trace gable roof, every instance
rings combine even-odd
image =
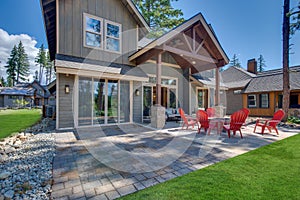
[[[245,69],[233,66],[232,66],[222,72],[221,73],[222,80],[228,88],[242,88],[246,86],[251,80],[252,78],[256,77],[256,75],[245,70]]]
[[[282,91],[283,89],[282,85],[283,81],[283,74],[282,69],[274,69],[276,70],[271,70],[259,73],[257,76],[252,79],[246,88],[245,87],[244,93],[252,93],[263,92],[278,91]],[[290,67],[290,90],[300,90],[300,66],[293,66],[295,67]]]
[[[31,88],[15,87],[3,87],[5,88],[0,88],[0,94],[3,95],[9,95],[26,96],[33,96],[34,94],[35,89]]]
[[[57,33],[56,34],[57,27],[56,29],[57,24],[56,20],[57,14],[57,1],[59,0],[40,0],[40,3],[44,20],[44,25],[48,43],[48,47],[50,52],[50,59],[53,60],[55,59]],[[133,0],[120,0],[138,23],[141,27],[144,27],[149,33],[150,29],[150,28],[146,21],[132,1]]]
[[[165,43],[186,30],[197,23],[202,24],[203,28],[207,34],[208,37],[204,39],[211,39],[213,47],[217,49],[217,51],[220,55],[220,58],[217,60],[224,60],[225,65],[226,64],[230,61],[220,44],[213,30],[212,29],[211,25],[208,24],[201,13],[198,13],[178,26],[163,35],[156,39],[152,41],[144,41],[140,42],[141,49],[129,56],[129,61],[132,61],[151,50],[156,48],[158,49]]]

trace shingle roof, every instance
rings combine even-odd
[[[7,87],[3,88],[0,88],[0,94],[3,95],[12,95],[29,96],[33,96],[34,94],[34,90],[33,88],[29,88],[15,87],[9,88],[11,87]]]
[[[256,75],[245,70],[245,69],[232,66],[225,70],[226,71],[221,72],[221,76],[222,80],[228,88],[241,88],[246,86],[250,81],[253,77],[256,77]]]
[[[282,85],[283,81],[283,76],[282,69],[277,69],[275,70],[271,70],[263,72],[258,74],[257,77],[253,78],[245,89],[244,92],[245,93],[266,92],[273,91],[282,91],[283,89]],[[294,67],[290,67],[290,90],[299,90],[300,88],[300,66],[296,66]]]
[[[191,76],[193,77],[197,80],[205,85],[210,86],[215,86],[215,78],[207,77],[203,76],[200,74],[195,74]],[[220,82],[220,86],[222,87],[226,87],[224,83]]]

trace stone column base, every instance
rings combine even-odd
[[[222,106],[214,106],[215,110],[215,116],[218,117],[224,117],[226,113],[223,112],[225,112],[225,108]]]
[[[155,105],[151,107],[151,127],[160,129],[164,127],[165,125],[165,108],[161,106]]]

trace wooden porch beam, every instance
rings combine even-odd
[[[165,51],[166,51],[180,55],[203,61],[211,63],[218,63],[218,61],[216,59],[209,57],[197,54],[192,53],[179,49],[169,46],[165,45],[163,47],[164,52]]]
[[[163,51],[163,49],[152,49],[150,50],[144,54],[140,56],[137,58],[136,59],[136,65],[139,65],[144,63],[153,57],[157,54],[162,53]]]
[[[156,74],[156,105],[161,106],[161,71],[162,57],[162,53],[159,53],[157,56]]]

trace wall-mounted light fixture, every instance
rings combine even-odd
[[[70,86],[69,85],[65,85],[65,94],[69,94],[70,92]]]
[[[135,95],[138,96],[140,95],[140,92],[137,88],[135,91]]]

